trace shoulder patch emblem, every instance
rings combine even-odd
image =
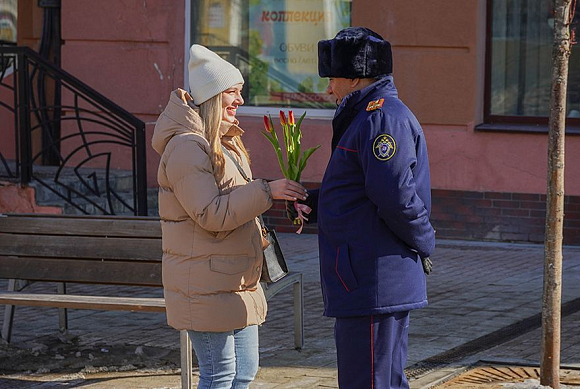
[[[367,106],[366,111],[372,111],[378,109],[382,107],[384,102],[384,98],[381,98],[381,99],[370,101]]]
[[[394,139],[391,135],[385,134],[381,134],[376,137],[373,143],[373,153],[376,158],[381,161],[387,161],[395,155],[396,151],[396,143]]]

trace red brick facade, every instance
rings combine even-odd
[[[34,213],[57,214],[61,214],[63,210],[59,207],[51,206],[41,206],[37,205],[35,197],[35,190],[30,187],[23,186],[9,182],[4,181],[0,181],[0,213]]]
[[[437,237],[445,239],[465,239],[513,242],[520,242],[543,243],[544,239],[546,200],[546,195],[534,194],[460,191],[434,189],[432,193],[432,222],[437,232]],[[564,244],[575,245],[580,245],[580,196],[565,196]],[[289,232],[297,230],[285,217],[285,207],[283,202],[277,202],[266,214],[266,223],[275,227],[278,231]],[[316,227],[306,225],[304,233],[316,233]],[[310,185],[311,189],[317,185]]]
[[[439,237],[448,238],[524,242],[543,243],[544,239],[546,203],[546,195],[535,194],[433,190],[433,201],[432,218]],[[564,244],[580,245],[580,196],[565,196]]]

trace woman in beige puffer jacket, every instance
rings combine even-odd
[[[198,388],[246,388],[255,376],[258,366],[258,349],[257,326],[265,321],[267,307],[260,281],[263,253],[262,241],[257,217],[271,207],[273,199],[293,200],[305,197],[306,191],[300,184],[285,179],[269,182],[259,179],[247,183],[232,158],[241,166],[247,176],[251,177],[248,156],[240,137],[243,132],[235,120],[236,108],[244,102],[241,96],[243,80],[239,70],[203,46],[192,45],[189,66],[191,95],[180,89],[172,92],[168,105],[160,116],[155,127],[152,144],[161,157],[158,173],[159,193],[159,210],[162,228],[163,256],[162,267],[168,324],[179,330],[188,329],[200,366],[200,382]]]

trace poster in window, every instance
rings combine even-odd
[[[17,39],[16,32],[17,34],[17,0],[5,0],[0,2],[0,40],[6,42],[16,43]]]
[[[329,108],[335,106],[331,97],[326,95],[327,80],[318,77],[318,40],[333,38],[339,30],[350,26],[351,18],[351,1],[337,0],[250,0],[249,19],[249,56],[250,61],[249,88],[250,105],[259,106],[290,106],[320,108]]]

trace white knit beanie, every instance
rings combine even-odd
[[[203,46],[195,44],[190,47],[190,57],[188,65],[189,75],[189,85],[194,104],[199,105],[236,84],[244,82],[242,75],[237,68],[222,58],[217,54]]]

